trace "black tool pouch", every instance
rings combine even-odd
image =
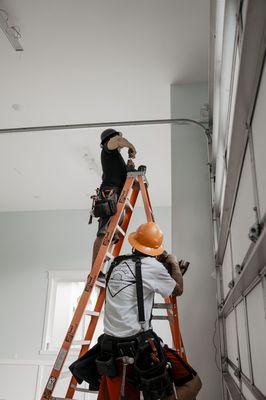
[[[94,388],[95,390],[99,390],[100,375],[98,374],[96,366],[96,358],[98,357],[100,350],[99,344],[97,344],[94,346],[80,358],[71,364],[69,368],[71,372],[79,384],[80,384],[84,381],[90,384],[90,388]]]
[[[110,357],[109,359],[102,359],[100,358],[96,359],[96,364],[99,375],[104,375],[109,377],[113,377],[117,376],[117,370],[114,357]]]
[[[138,338],[138,352],[135,359],[135,371],[140,388],[143,392],[144,400],[150,400],[165,399],[173,394],[173,382],[167,371],[167,360],[162,349],[159,337],[152,331],[145,331]],[[152,359],[152,355],[153,351],[148,340],[152,340],[157,351],[158,362],[156,364]]]
[[[117,206],[118,194],[115,192],[111,194],[113,195],[109,195],[108,191],[103,191],[104,193],[107,192],[108,197],[104,198],[97,198],[95,201],[94,207],[93,209],[93,213],[96,218],[99,218],[110,217],[116,214],[117,210]]]
[[[143,394],[145,400],[150,400],[165,399],[170,397],[173,393],[173,382],[167,371],[165,362],[161,363],[148,369],[149,370],[144,370],[135,366],[135,369],[138,374],[138,378],[139,384]]]

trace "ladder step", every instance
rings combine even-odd
[[[113,254],[109,253],[111,252],[106,252],[106,258],[107,256],[109,260],[113,260],[114,258]]]
[[[120,232],[125,238],[126,234],[122,228],[118,225],[117,224],[116,230]]]
[[[172,320],[173,317],[171,316],[152,316],[152,319],[155,320]]]
[[[139,176],[145,176],[146,172],[147,171],[131,171],[133,172],[128,172],[127,175],[127,177],[133,177],[135,178]]]
[[[154,303],[153,308],[156,309],[170,309],[174,308],[172,306],[172,304],[164,303]]]
[[[89,389],[82,388],[78,388],[76,385],[72,384],[71,385],[71,389],[72,387],[75,391],[79,392],[90,393],[98,393],[98,391],[94,391]]]
[[[63,397],[65,398],[61,397],[51,397],[51,400],[76,400],[74,399],[67,398]]]
[[[95,282],[95,283],[98,287],[102,287],[105,288],[105,286],[106,286],[104,282],[98,281]]]
[[[100,316],[100,312],[98,312],[91,310],[85,310],[84,314],[86,315],[93,316],[98,316],[96,317]]]
[[[131,203],[129,199],[128,198],[125,204],[125,207],[128,207],[132,212],[134,209],[134,208]]]
[[[81,345],[81,346],[85,345],[89,345],[91,342],[91,340],[74,340],[73,342],[72,340],[72,345]]]

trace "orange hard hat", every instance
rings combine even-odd
[[[162,254],[164,250],[163,244],[163,234],[158,225],[154,222],[147,222],[147,223],[140,225],[136,231],[128,235],[128,240],[132,247],[141,252],[148,255],[155,256]]]

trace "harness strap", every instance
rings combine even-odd
[[[145,318],[144,306],[143,291],[142,275],[141,266],[141,262],[140,258],[137,258],[135,262],[136,280],[137,301],[138,309],[138,319],[140,323],[143,330],[144,330]]]
[[[131,260],[135,261],[136,260],[136,256],[132,255],[133,254],[129,254],[127,255],[123,255],[115,257],[115,258],[112,262],[106,276],[106,286],[107,286],[111,276],[112,272],[114,268],[125,260]],[[141,261],[141,258],[144,258],[145,256],[141,257],[138,257]]]

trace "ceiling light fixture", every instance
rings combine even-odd
[[[14,26],[10,26],[8,23],[8,15],[6,11],[2,9],[0,9],[0,27],[15,50],[16,51],[23,51],[23,49],[19,41],[21,37],[20,31],[18,27]]]

